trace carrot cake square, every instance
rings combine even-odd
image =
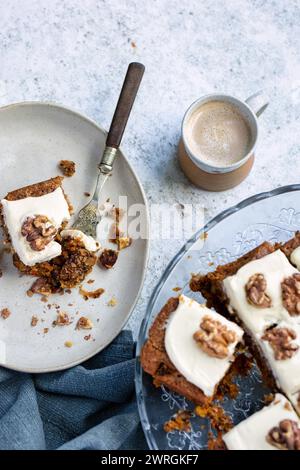
[[[288,400],[282,394],[276,394],[273,402],[248,418],[223,435],[223,440],[228,450],[300,450],[300,421]]]
[[[5,235],[11,246],[14,264],[21,273],[35,276],[39,278],[34,284],[32,292],[38,292],[44,294],[48,294],[61,289],[74,287],[84,280],[85,276],[91,271],[97,259],[95,253],[99,248],[99,243],[79,231],[65,228],[71,216],[72,207],[62,188],[63,178],[58,176],[54,178],[15,190],[7,194],[1,201],[1,220]]]
[[[142,349],[141,358],[142,366],[146,372],[153,376],[155,386],[165,385],[172,390],[183,395],[198,404],[208,404],[215,394],[218,386],[228,370],[235,357],[235,350],[238,343],[242,341],[243,331],[238,325],[186,296],[182,295],[177,298],[170,299],[157,316],[149,332],[149,338]]]

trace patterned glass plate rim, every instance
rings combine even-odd
[[[177,409],[189,407],[186,400],[178,395],[169,391],[163,387],[156,389],[152,384],[151,378],[143,372],[140,362],[140,355],[141,349],[147,337],[148,330],[155,316],[171,294],[170,285],[176,286],[180,285],[180,280],[176,275],[176,268],[180,271],[180,262],[192,257],[187,255],[200,239],[206,238],[206,233],[209,240],[209,232],[219,224],[240,211],[261,201],[265,202],[271,198],[283,196],[300,190],[300,184],[293,184],[257,194],[248,198],[224,211],[212,219],[189,239],[169,263],[154,290],[147,305],[146,314],[141,325],[136,350],[137,362],[136,360],[135,383],[138,407],[142,425],[149,448],[153,450],[168,449],[192,449],[200,450],[205,447],[199,444],[201,432],[194,432],[192,426],[192,433],[188,437],[188,447],[185,447],[187,433],[180,431],[175,439],[173,434],[167,438],[167,445],[160,443],[154,433],[163,424],[164,420],[159,423],[152,422],[152,417],[147,409],[147,403],[159,390],[161,394],[161,400],[156,398],[155,406],[160,407],[162,402],[169,402],[169,409],[174,411],[169,413],[169,418]],[[268,241],[274,240],[287,239],[300,227],[297,216],[295,225],[291,222],[292,214],[296,212],[292,207],[280,209],[277,204],[279,217],[284,217],[285,227],[280,227],[273,223],[273,217],[270,223],[259,222],[251,226],[245,226],[245,230],[236,234],[238,238],[243,239],[244,249],[239,251],[232,255],[221,248],[213,254],[209,251],[204,258],[209,272],[208,263],[212,254],[211,260],[217,260],[224,257],[223,262],[229,261],[241,256],[242,252],[247,252],[265,240],[256,238],[257,226],[263,235],[265,229],[263,226],[272,227],[272,236]],[[233,414],[237,409],[242,412],[242,416],[246,417],[248,412],[252,406],[251,400],[256,401],[257,409],[262,406],[262,402],[244,391],[245,395],[243,405],[248,404],[248,409],[241,410],[234,407]],[[261,384],[257,371],[253,372],[251,380]],[[187,287],[191,272],[197,272],[191,270],[185,277],[185,287]],[[169,286],[168,295],[161,294],[167,283]],[[251,232],[251,241],[244,235],[247,230]],[[206,243],[196,251],[200,253],[205,247]],[[207,422],[202,423],[201,428],[207,427]],[[257,391],[254,383],[253,394]],[[181,292],[186,292],[184,287]],[[206,437],[209,429],[206,429]],[[271,216],[267,213],[266,218]],[[194,296],[190,291],[189,295]],[[241,383],[240,388],[244,389]]]

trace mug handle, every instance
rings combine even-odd
[[[247,98],[245,101],[256,115],[258,117],[263,113],[268,106],[269,104],[269,99],[267,95],[265,94],[263,90],[261,90]]]

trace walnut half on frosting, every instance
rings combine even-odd
[[[296,273],[291,276],[284,279],[281,284],[282,294],[282,300],[284,306],[291,316],[295,316],[300,315],[300,273]]]
[[[266,333],[262,336],[262,340],[268,341],[274,352],[274,356],[276,360],[284,360],[289,359],[299,350],[299,346],[291,341],[296,340],[297,336],[296,332],[290,328],[274,327],[264,332]]]
[[[53,240],[57,233],[56,228],[52,225],[47,216],[41,215],[37,215],[33,217],[27,217],[23,223],[21,229],[21,235],[26,239],[30,246],[32,250],[36,251],[40,251],[44,250],[47,245]]]
[[[229,353],[228,346],[232,343],[236,341],[236,333],[233,331],[228,329],[227,326],[216,320],[215,320],[208,315],[204,316],[200,325],[200,329],[194,333],[193,337],[203,351],[210,356],[218,358],[223,359],[227,357]]]
[[[246,295],[247,301],[251,304],[259,308],[270,308],[272,304],[270,297],[266,293],[267,283],[264,275],[260,273],[256,273],[250,277],[246,285],[245,284]]]
[[[280,421],[279,425],[272,428],[269,432],[266,438],[267,442],[273,446],[281,450],[300,450],[300,430],[298,426],[297,422],[289,419],[284,420]]]

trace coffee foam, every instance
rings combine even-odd
[[[188,121],[186,127],[186,141],[190,150],[195,156],[211,166],[220,167],[230,166],[236,163],[240,160],[249,152],[251,141],[251,131],[248,123],[237,107],[228,102],[216,101],[210,101],[202,105],[193,112]]]

